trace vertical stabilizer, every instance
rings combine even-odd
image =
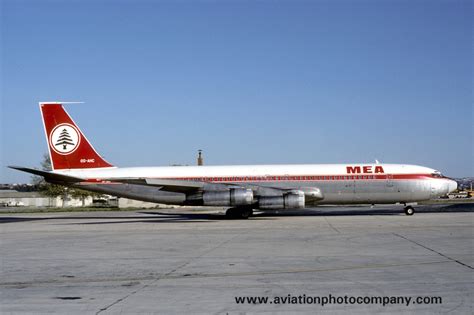
[[[40,103],[40,108],[44,124],[45,133],[48,145],[53,170],[70,169],[78,169],[99,168],[112,167],[112,165],[103,159],[95,150],[63,107],[62,103],[50,102],[52,103]]]

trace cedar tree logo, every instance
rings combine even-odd
[[[69,124],[64,123],[55,127],[50,134],[50,147],[57,153],[63,155],[71,154],[78,148],[80,141],[80,135],[76,127]]]

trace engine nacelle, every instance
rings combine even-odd
[[[292,191],[292,192],[285,194],[281,196],[274,196],[260,197],[259,202],[259,208],[268,210],[273,209],[284,209],[305,208],[305,196],[304,192],[300,191]]]
[[[251,205],[254,201],[254,197],[252,189],[245,189],[237,188],[224,191],[205,191],[203,194],[203,204],[206,206],[240,206]]]

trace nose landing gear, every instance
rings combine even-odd
[[[413,215],[415,213],[415,209],[411,206],[406,206],[404,209],[405,214],[409,216]]]

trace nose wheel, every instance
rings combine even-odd
[[[406,215],[410,216],[414,214],[415,213],[415,209],[411,206],[408,206],[404,208],[404,211]]]

